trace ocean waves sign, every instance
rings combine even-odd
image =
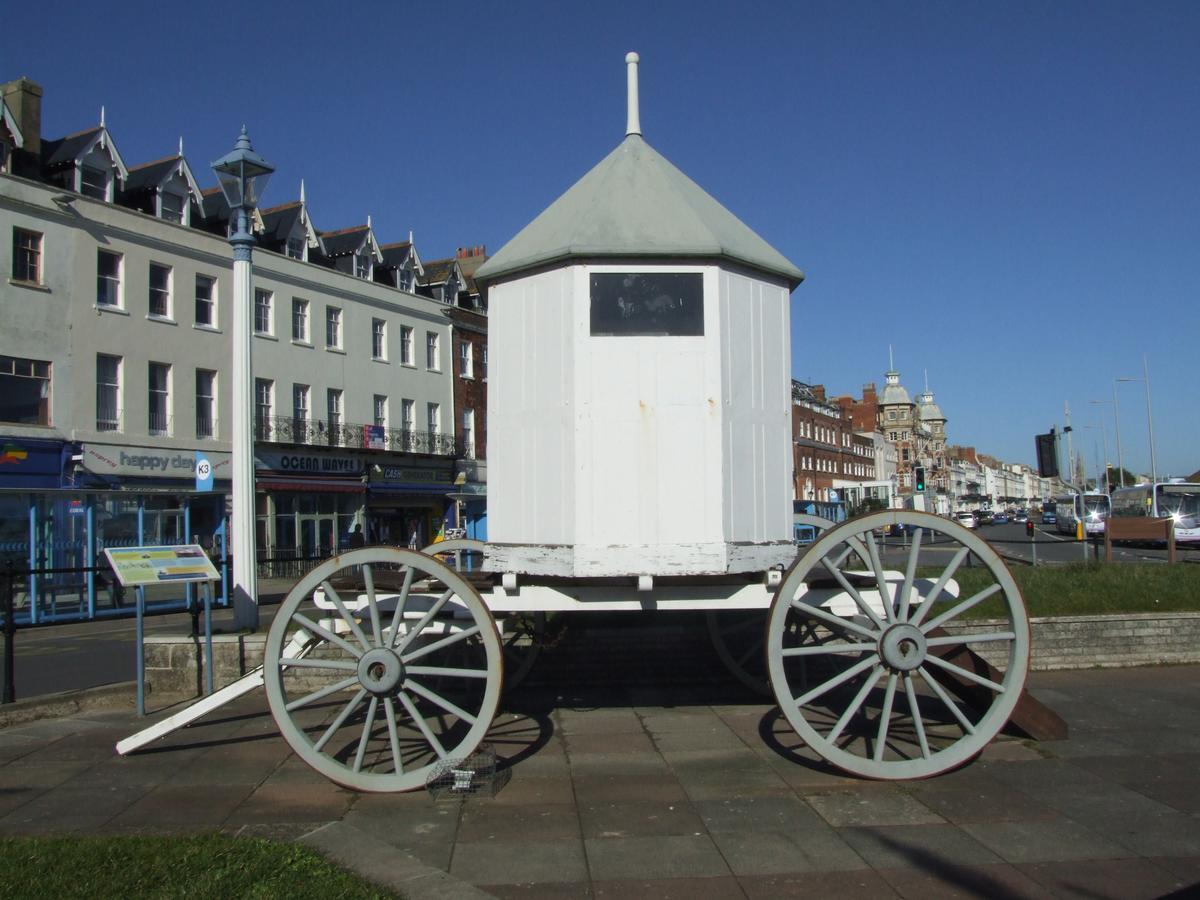
[[[346,455],[258,451],[256,455],[257,469],[281,475],[301,475],[325,477],[360,477],[364,470],[363,459]]]

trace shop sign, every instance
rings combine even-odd
[[[99,475],[117,475],[185,479],[191,481],[195,480],[196,464],[196,451],[133,446],[120,446],[84,443],[82,465],[88,472]],[[230,478],[231,454],[227,452],[207,452],[214,478]]]
[[[288,475],[353,476],[361,475],[363,471],[363,460],[350,456],[311,454],[307,453],[288,453],[265,451],[257,451],[256,456],[257,468]]]
[[[375,470],[382,478],[377,480],[392,482],[421,483],[447,483],[453,481],[451,468],[419,468],[396,466],[375,466]]]
[[[61,472],[62,446],[61,442],[38,441],[6,436],[0,438],[0,486],[15,486],[58,487]]]

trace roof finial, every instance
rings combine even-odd
[[[924,370],[925,392],[926,394],[930,394],[929,393],[928,371],[926,367]]]
[[[889,344],[889,372],[894,371],[893,349],[891,344]]]
[[[303,206],[306,203],[305,183],[303,177],[300,184],[300,202]]]
[[[631,51],[626,55],[627,71],[627,84],[628,112],[626,136],[642,134],[639,117],[638,78],[637,72],[639,57],[636,52]]]
[[[411,246],[413,242],[413,230],[410,228],[408,232],[408,242]]]
[[[178,155],[183,158],[184,155],[184,140],[182,135],[180,135],[179,140]]]
[[[366,224],[368,229],[372,229],[372,219],[370,214],[368,214]]]
[[[106,127],[105,118],[105,106],[102,104],[100,114],[100,127]]]

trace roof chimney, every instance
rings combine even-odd
[[[36,159],[41,159],[41,102],[43,94],[42,87],[29,79],[22,77],[5,84],[1,88],[3,99],[13,116],[24,138],[24,149]]]

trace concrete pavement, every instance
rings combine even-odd
[[[1006,737],[958,772],[918,783],[868,783],[839,775],[808,756],[771,706],[718,678],[646,682],[637,671],[598,682],[593,671],[574,681],[561,674],[554,690],[536,686],[508,696],[489,738],[512,770],[512,779],[495,798],[437,803],[426,794],[358,795],[333,787],[291,755],[275,728],[261,691],[128,759],[114,756],[112,745],[141,725],[129,709],[86,712],[0,730],[0,834],[129,833],[210,830],[304,841],[413,897],[758,897],[819,896],[1155,897],[1200,890],[1200,666],[1184,667],[1039,673],[1030,678],[1035,693],[1070,721],[1071,740],[1037,744]]]

